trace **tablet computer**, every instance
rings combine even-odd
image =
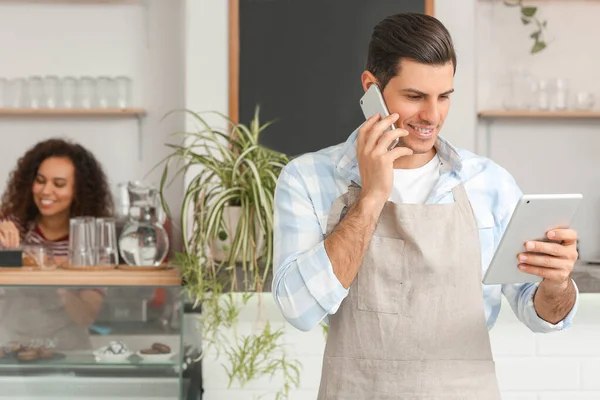
[[[542,194],[540,195],[523,195],[519,201],[512,215],[483,279],[483,284],[529,283],[540,282],[542,278],[519,270],[517,255],[522,252],[526,251],[524,246],[527,241],[550,241],[545,234],[552,229],[570,227],[582,198],[582,194]]]

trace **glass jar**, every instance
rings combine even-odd
[[[119,251],[122,258],[128,265],[143,266],[157,266],[161,264],[167,255],[169,244],[168,234],[164,228],[159,222],[156,217],[155,208],[149,205],[137,207],[138,215],[130,215],[129,221],[123,230],[119,238]]]

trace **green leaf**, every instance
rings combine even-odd
[[[527,19],[523,17],[521,17],[521,20],[524,25],[526,25],[530,24],[531,20]]]
[[[541,51],[546,48],[546,43],[543,41],[536,41],[533,46],[530,53],[535,54]]]
[[[529,36],[532,38],[536,41],[538,41],[538,39],[541,33],[541,31],[537,31],[533,33]]]
[[[521,9],[521,13],[523,16],[531,18],[532,17],[536,14],[537,10],[537,7],[522,7]]]

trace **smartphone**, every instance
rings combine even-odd
[[[366,119],[368,119],[375,114],[379,113],[383,118],[390,115],[381,92],[377,84],[372,83],[361,98],[360,103],[361,108]],[[397,138],[387,150],[391,150],[397,146],[401,138]],[[386,131],[396,129],[393,123],[390,128],[386,129]]]

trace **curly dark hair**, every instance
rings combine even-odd
[[[16,168],[11,172],[8,184],[2,198],[2,203],[0,210],[2,217],[15,217],[24,227],[37,219],[39,211],[33,200],[32,186],[42,162],[50,157],[61,157],[68,158],[74,165],[75,176],[73,201],[70,208],[70,216],[110,217],[113,213],[113,200],[105,174],[100,164],[92,153],[79,144],[60,139],[50,139],[38,143],[26,152],[18,161]]]

